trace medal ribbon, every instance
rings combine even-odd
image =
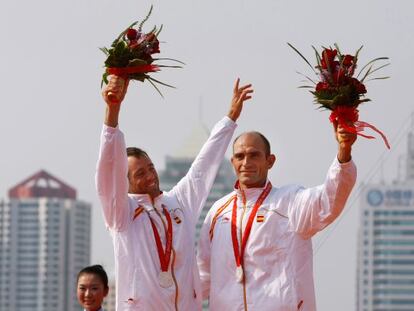
[[[164,251],[161,240],[160,236],[152,218],[148,214],[151,224],[156,244],[161,267],[161,271],[166,272],[168,271],[169,264],[171,256],[173,234],[171,217],[167,209],[163,206],[163,210],[164,214],[167,218],[168,226],[166,234],[166,242],[165,251]]]
[[[237,236],[237,197],[234,198],[233,208],[232,212],[231,231],[232,241],[235,259],[237,267],[243,266],[243,260],[245,248],[250,234],[253,222],[259,208],[262,204],[272,189],[272,185],[269,181],[265,188],[260,195],[255,204],[251,212],[246,225],[245,231],[242,237],[241,246],[239,252],[239,246]]]

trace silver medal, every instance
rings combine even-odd
[[[164,288],[168,288],[172,286],[173,284],[173,279],[171,273],[167,271],[161,271],[159,275],[159,285]]]
[[[239,283],[243,282],[244,276],[244,272],[242,266],[238,266],[236,269],[236,278]]]

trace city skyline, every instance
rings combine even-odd
[[[363,44],[358,63],[362,66],[374,57],[389,56],[391,65],[381,70],[381,75],[391,75],[389,80],[367,82],[368,97],[373,101],[360,106],[360,118],[375,125],[388,136],[392,150],[386,150],[381,140],[358,139],[353,150],[353,158],[358,168],[358,184],[398,180],[397,164],[405,150],[405,139],[400,139],[409,127],[414,105],[411,99],[414,15],[414,4],[409,1],[364,1],[350,0],[345,3],[319,0],[309,2],[264,0],[259,3],[240,0],[198,2],[187,0],[177,2],[124,0],[122,4],[110,0],[62,1],[43,0],[28,2],[5,0],[0,15],[0,36],[6,48],[0,50],[0,58],[4,60],[1,77],[3,120],[0,124],[2,147],[0,166],[0,198],[5,200],[8,188],[39,169],[47,169],[77,188],[79,196],[92,204],[92,263],[102,263],[109,271],[113,266],[112,243],[103,221],[94,183],[94,177],[104,110],[99,86],[105,57],[98,48],[109,45],[118,33],[133,21],[141,19],[154,3],[153,13],[146,25],[146,31],[154,25],[164,25],[160,38],[161,57],[174,57],[186,63],[183,69],[161,71],[154,77],[174,85],[176,89],[162,88],[164,100],[146,83],[132,83],[122,107],[120,123],[128,145],[135,145],[148,151],[159,172],[163,169],[166,155],[176,155],[188,139],[190,129],[201,123],[208,129],[227,112],[234,81],[239,75],[242,82],[252,82],[255,92],[251,101],[247,103],[239,120],[236,135],[247,130],[258,130],[267,136],[277,157],[276,165],[269,174],[274,186],[295,183],[310,186],[321,184],[337,149],[327,112],[316,111],[311,94],[298,88],[301,78],[296,71],[309,75],[308,66],[285,44],[290,41],[314,64],[312,45],[318,48],[338,43],[344,53],[353,53]],[[314,261],[317,304],[320,311],[348,311],[354,309],[357,235],[360,191],[356,187],[344,212],[337,221],[314,239],[315,256]]]

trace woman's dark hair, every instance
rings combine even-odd
[[[101,265],[93,265],[84,268],[78,273],[77,278],[77,282],[78,282],[80,277],[84,274],[93,274],[99,277],[101,280],[103,284],[105,289],[108,289],[108,278],[107,274],[104,269]]]

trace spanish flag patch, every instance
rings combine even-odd
[[[177,224],[180,224],[182,222],[180,218],[176,215],[175,215],[174,219]]]
[[[256,222],[260,223],[264,222],[265,218],[265,216],[263,215],[257,215],[256,218]]]

